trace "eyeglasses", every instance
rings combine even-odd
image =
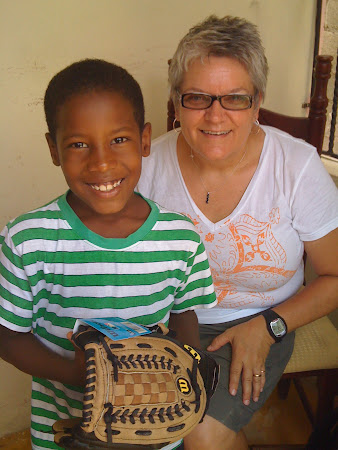
[[[233,94],[218,96],[200,93],[186,93],[181,95],[180,96],[181,105],[185,108],[196,110],[201,110],[208,109],[212,105],[215,100],[218,100],[220,104],[224,109],[229,110],[244,110],[252,108],[253,99],[253,95],[239,94]]]

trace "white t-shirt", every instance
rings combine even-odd
[[[176,150],[178,133],[172,131],[156,139],[152,144],[151,155],[143,160],[142,176],[137,187],[141,193],[168,208],[185,214],[191,218],[202,237],[207,251],[218,301],[218,305],[210,310],[197,311],[199,323],[220,323],[248,316],[274,306],[295,294],[303,282],[304,270],[302,257],[304,249],[303,241],[311,241],[323,237],[338,226],[338,193],[335,185],[323,165],[314,147],[275,128],[263,126],[266,136],[258,166],[240,202],[230,215],[216,223],[211,222],[198,208],[188,192],[179,167]]]

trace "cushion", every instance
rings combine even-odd
[[[338,368],[338,353],[337,349],[338,337],[338,333],[334,325],[328,317],[325,316],[299,328],[296,331],[295,343],[293,353],[285,370],[284,373],[300,372],[313,370]]]

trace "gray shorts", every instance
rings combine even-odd
[[[277,384],[292,354],[294,342],[294,331],[285,336],[282,342],[273,344],[270,349],[265,365],[266,375],[266,382],[262,393],[260,394],[258,403],[251,400],[248,406],[244,405],[242,401],[242,387],[240,381],[236,396],[232,396],[229,392],[229,374],[232,352],[231,345],[227,344],[216,351],[210,353],[220,366],[220,378],[215,392],[211,400],[207,414],[220,422],[233,431],[238,432],[249,423],[253,414],[261,408]],[[213,339],[215,337],[233,326],[251,319],[253,316],[224,323],[207,325],[199,324],[202,349],[206,349]]]

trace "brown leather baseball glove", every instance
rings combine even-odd
[[[218,381],[219,368],[215,361],[206,353],[180,343],[167,335],[162,334],[165,328],[161,323],[161,328],[149,334],[118,341],[114,341],[89,327],[80,329],[73,337],[75,344],[85,350],[86,365],[87,369],[82,419],[60,420],[54,424],[55,441],[59,446],[69,449],[94,449],[98,448],[131,449],[159,449],[170,443],[176,442],[188,434],[203,418]]]

